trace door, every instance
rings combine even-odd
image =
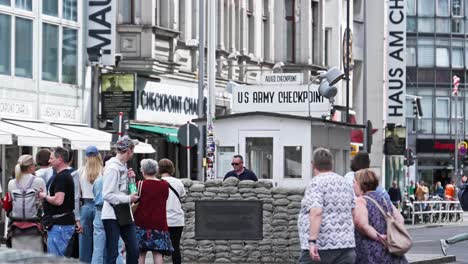
[[[239,152],[244,158],[244,166],[248,169],[252,170],[256,175],[258,179],[265,179],[272,180],[276,187],[280,178],[279,172],[281,168],[280,164],[279,137],[279,131],[271,130],[241,130],[239,133],[239,139],[238,144]]]

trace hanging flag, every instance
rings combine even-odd
[[[457,96],[458,94],[458,87],[460,83],[460,78],[458,76],[454,75],[453,78],[453,86],[452,95]]]

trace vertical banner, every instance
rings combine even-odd
[[[99,54],[101,54],[101,63],[105,65],[115,65],[115,60],[114,55],[115,51],[116,33],[116,18],[117,0],[88,0],[88,15],[87,50],[89,58],[91,62],[99,62]]]
[[[387,69],[386,76],[387,82],[386,99],[387,103],[386,108],[387,118],[386,122],[389,123],[405,125],[405,107],[406,85],[406,0],[388,0],[388,4],[387,23],[388,27],[387,34],[387,47],[385,57],[386,55]]]

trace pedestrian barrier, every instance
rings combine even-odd
[[[443,223],[448,223],[463,222],[463,211],[459,202],[460,201],[414,201],[412,208],[412,224]]]

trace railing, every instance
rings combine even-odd
[[[459,222],[463,222],[463,211],[459,202],[460,201],[414,201],[411,209],[412,220],[412,224],[442,223]]]

